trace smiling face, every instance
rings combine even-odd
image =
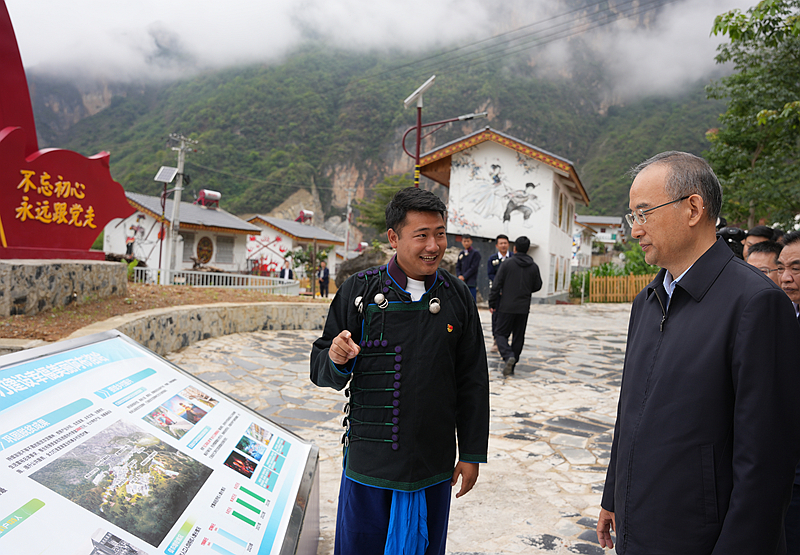
[[[445,233],[445,223],[440,213],[425,211],[409,211],[398,230],[389,229],[387,235],[389,242],[396,251],[398,264],[407,276],[412,279],[424,281],[425,277],[435,273],[447,247],[447,241]]]
[[[634,223],[631,233],[632,237],[639,241],[647,263],[668,269],[674,277],[678,277],[686,268],[682,267],[683,251],[682,247],[685,243],[685,236],[688,229],[681,216],[683,212],[680,208],[683,202],[665,206],[646,214],[646,223],[641,225]],[[667,195],[665,188],[669,167],[663,164],[656,164],[648,167],[638,174],[631,187],[629,207],[632,212],[639,210],[647,210],[674,200]]]

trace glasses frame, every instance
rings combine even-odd
[[[690,198],[692,194],[676,199],[655,207],[644,210],[639,209],[631,212],[625,215],[626,220],[629,226],[633,227],[634,222],[640,225],[644,225],[647,220],[645,215],[659,208],[673,204]]]

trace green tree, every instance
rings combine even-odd
[[[728,110],[719,117],[720,128],[707,134],[712,145],[708,157],[722,183],[724,194],[723,212],[731,221],[746,221],[749,228],[762,218],[789,226],[800,209],[800,131],[797,112],[800,77],[800,37],[798,33],[798,16],[800,12],[800,0],[764,0],[744,14],[735,9],[717,17],[711,33],[729,36],[730,42],[720,45],[716,59],[718,63],[732,63],[735,71],[707,88],[708,97],[728,100]]]
[[[385,211],[387,205],[394,195],[400,190],[408,187],[413,186],[413,179],[407,174],[388,176],[375,186],[373,198],[367,201],[363,200],[357,202],[356,206],[360,212],[358,225],[371,228],[377,231],[380,238],[385,241],[386,224]]]

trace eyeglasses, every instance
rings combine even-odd
[[[769,274],[773,272],[780,271],[780,269],[778,268],[772,269],[765,267],[759,267],[758,269],[762,272],[769,276]]]
[[[784,274],[786,272],[790,273],[794,277],[800,276],[800,265],[794,264],[793,266],[787,267],[781,265],[780,264],[776,270],[778,271],[780,275]]]
[[[635,211],[625,215],[627,223],[632,227],[634,222],[640,225],[644,225],[646,222],[646,214],[651,212],[659,208],[682,201],[687,199],[692,195],[688,195],[677,199],[676,199],[658,206],[644,210],[639,209]]]

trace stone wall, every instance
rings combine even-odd
[[[88,300],[127,294],[127,265],[119,262],[62,260],[0,260],[0,315],[5,316],[21,314],[33,315],[46,310]]]
[[[108,330],[116,329],[160,355],[176,351],[197,341],[229,334],[266,330],[323,329],[329,307],[328,303],[317,303],[266,302],[250,304],[220,303],[208,305],[181,306],[150,310],[112,318],[83,328],[70,335],[70,339]]]

